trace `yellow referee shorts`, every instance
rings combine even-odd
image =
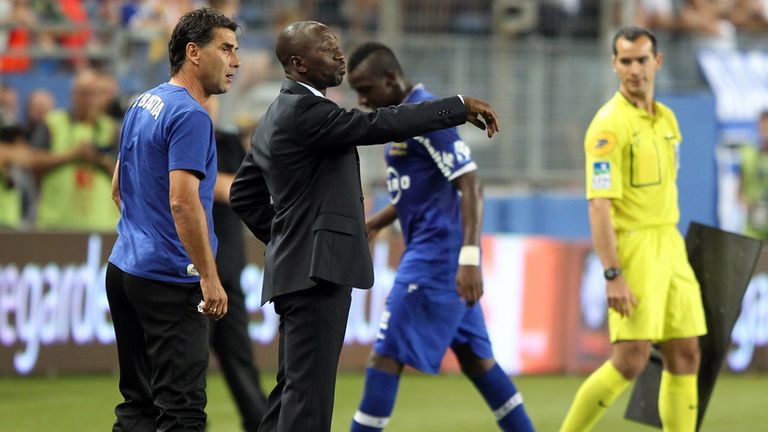
[[[675,225],[670,225],[617,233],[617,248],[623,274],[638,303],[628,318],[609,308],[609,323],[611,342],[626,340],[650,340],[654,342],[698,336],[706,334],[706,324],[699,284],[688,261],[684,241]]]

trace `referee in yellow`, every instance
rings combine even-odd
[[[581,385],[560,431],[589,431],[614,401],[644,369],[648,361],[652,343],[660,344],[663,368],[658,405],[664,431],[695,431],[697,418],[697,375],[700,359],[698,336],[707,333],[699,285],[688,262],[684,242],[676,226],[679,218],[678,197],[676,182],[681,136],[675,115],[668,107],[654,100],[654,79],[663,62],[653,34],[643,28],[625,27],[614,35],[612,66],[620,81],[619,90],[597,113],[587,131],[585,139],[586,165],[586,187],[593,244],[605,272],[612,356]]]

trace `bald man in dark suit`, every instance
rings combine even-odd
[[[267,110],[253,136],[251,148],[235,177],[230,196],[232,206],[254,235],[266,244],[262,303],[272,301],[280,318],[278,383],[270,396],[260,431],[330,431],[337,366],[346,327],[352,287],[367,289],[373,285],[373,270],[367,242],[357,146],[381,144],[471,122],[492,136],[500,129],[496,115],[488,103],[466,96],[456,96],[413,105],[407,104],[380,109],[371,113],[343,109],[325,97],[326,88],[340,85],[345,71],[345,63],[338,39],[325,25],[317,22],[299,22],[287,26],[277,38],[276,54],[284,69],[286,78],[279,95]]]

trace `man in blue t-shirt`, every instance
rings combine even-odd
[[[374,239],[379,230],[399,219],[406,247],[400,262],[392,291],[388,296],[379,331],[367,367],[364,394],[351,426],[352,432],[381,431],[387,424],[393,408],[399,380],[405,364],[425,372],[436,374],[446,350],[450,347],[457,357],[462,371],[474,384],[491,408],[499,426],[506,431],[528,431],[533,429],[522,403],[522,396],[494,359],[481,308],[477,303],[483,292],[480,264],[480,237],[482,218],[482,190],[469,149],[454,127],[411,138],[401,143],[390,143],[385,146],[390,204],[367,221],[370,241]],[[413,85],[406,80],[395,56],[389,48],[379,43],[365,43],[351,55],[348,65],[349,83],[358,95],[358,103],[372,109],[406,103],[413,103],[435,98],[420,85]]]
[[[113,178],[113,196],[121,212],[117,241],[110,256],[106,279],[107,295],[115,329],[120,367],[120,391],[125,400],[116,406],[114,431],[141,430],[204,430],[206,419],[205,373],[208,365],[208,316],[218,320],[227,313],[227,296],[220,282],[214,259],[217,243],[213,228],[211,211],[217,174],[217,159],[212,121],[202,105],[211,95],[228,92],[239,61],[237,56],[236,23],[213,9],[201,8],[181,17],[172,34],[169,44],[171,79],[139,96],[127,111],[122,129],[119,159]]]

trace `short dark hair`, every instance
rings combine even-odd
[[[364,61],[370,58],[370,72],[374,74],[381,75],[389,71],[394,71],[402,75],[402,69],[393,51],[387,46],[381,43],[375,42],[366,42],[356,48],[351,55],[347,64],[348,72],[352,72]]]
[[[224,28],[236,31],[238,27],[237,23],[220,12],[212,8],[204,7],[189,12],[182,16],[173,31],[170,39],[168,45],[170,68],[170,75],[173,76],[177,74],[181,68],[185,60],[187,44],[191,42],[201,47],[205,47],[213,38],[213,30],[217,28]]]
[[[634,26],[628,26],[619,29],[614,36],[612,42],[612,49],[613,55],[617,54],[616,44],[619,39],[623,38],[632,42],[643,36],[645,36],[649,38],[652,44],[652,52],[655,56],[657,53],[657,41],[655,36],[646,28]]]

